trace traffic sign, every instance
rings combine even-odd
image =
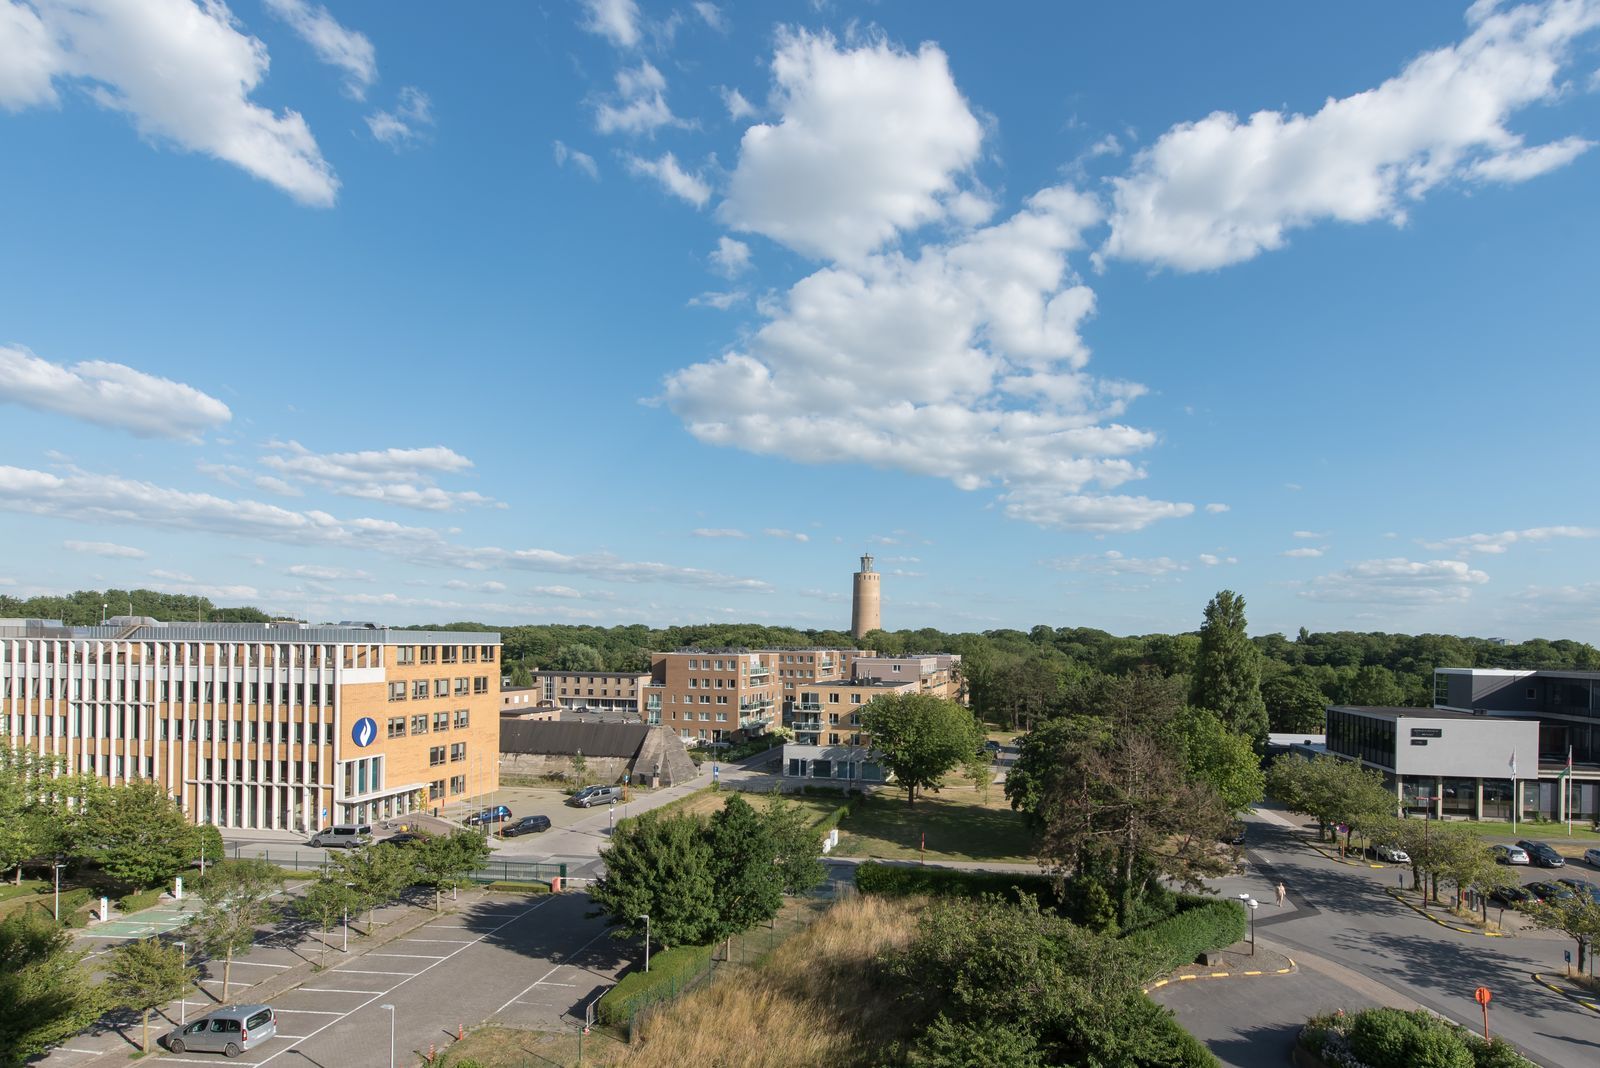
[[[1487,1006],[1491,1000],[1492,996],[1491,991],[1486,987],[1480,986],[1476,988],[1474,998],[1477,1003]]]

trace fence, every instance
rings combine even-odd
[[[567,880],[568,874],[567,863],[519,861],[491,861],[485,868],[466,876],[472,882],[485,883],[501,881],[516,882],[548,882],[557,877]],[[256,856],[280,867],[295,870],[320,870],[326,867],[325,853],[320,852],[262,849]],[[241,856],[239,848],[236,844],[233,848],[234,860]]]

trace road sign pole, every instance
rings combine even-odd
[[[1492,996],[1488,987],[1478,986],[1475,991],[1474,998],[1480,1005],[1483,1013],[1483,1024],[1484,1042],[1491,1042],[1488,1021],[1488,1009]]]

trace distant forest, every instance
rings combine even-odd
[[[1294,637],[1271,633],[1251,639],[1260,654],[1261,686],[1273,730],[1304,731],[1319,729],[1327,702],[1365,705],[1426,706],[1432,703],[1431,677],[1434,667],[1480,667],[1600,670],[1600,651],[1585,642],[1536,639],[1509,646],[1479,638],[1373,632],[1309,632],[1303,628]],[[1164,676],[1187,676],[1192,670],[1199,639],[1196,632],[1118,637],[1097,629],[1039,625],[1026,632],[1013,629],[949,633],[930,628],[871,633],[861,645],[889,653],[945,651],[961,654],[975,709],[993,721],[1023,724],[1058,711],[1101,676],[1147,671]],[[502,635],[504,668],[517,682],[536,669],[647,670],[650,652],[686,648],[850,647],[855,644],[845,632],[734,624],[715,624],[657,629],[639,625],[604,627],[563,625],[500,626],[477,620],[414,628],[498,630]],[[103,604],[110,615],[133,613],[167,621],[266,622],[271,617],[252,607],[218,608],[209,599],[143,590],[105,590],[23,600],[0,595],[0,616],[59,618],[70,624],[99,623]]]

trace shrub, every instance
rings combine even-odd
[[[1052,907],[1059,904],[1054,882],[1048,876],[1002,872],[973,872],[937,867],[888,865],[870,861],[857,865],[856,886],[862,892],[894,897],[906,896],[962,897],[977,898],[987,894],[997,895],[1015,903],[1021,894],[1036,896],[1042,906]]]
[[[1207,1047],[1181,1026],[1169,1012],[1160,1018],[1165,1024],[1154,1024],[1150,1028],[1153,1044],[1161,1049],[1161,1060],[1157,1061],[1148,1057],[1141,1058],[1141,1065],[1164,1068],[1221,1068],[1220,1063]]]
[[[1454,1028],[1422,1011],[1410,1012],[1387,1008],[1379,1008],[1360,1013],[1350,1023],[1348,1035],[1351,1051],[1372,1068],[1474,1068],[1473,1055]]]
[[[1170,917],[1124,935],[1123,942],[1143,957],[1149,975],[1158,975],[1193,962],[1203,953],[1231,945],[1245,937],[1246,919],[1243,907],[1235,901],[1208,900],[1204,903],[1184,908]]]
[[[1487,1043],[1480,1039],[1469,1035],[1466,1040],[1476,1068],[1534,1068],[1533,1062],[1524,1057],[1502,1039],[1496,1038]]]
[[[490,892],[518,893],[533,895],[551,893],[549,884],[540,882],[496,881],[486,884],[483,889]]]
[[[713,946],[678,946],[652,954],[650,971],[646,974],[641,967],[627,974],[602,996],[596,1008],[599,1022],[612,1025],[624,1025],[640,1009],[654,1002],[671,999],[681,993],[687,983],[697,977],[709,966]]]
[[[119,909],[125,914],[136,912],[152,907],[158,903],[164,891],[159,888],[124,895],[118,902]]]
[[[821,818],[814,826],[820,834],[825,835],[839,825],[852,811],[858,797],[852,796],[842,804]]]

